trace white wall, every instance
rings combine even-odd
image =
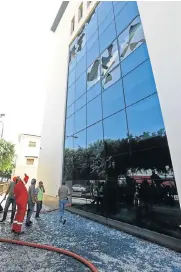
[[[181,201],[181,126],[181,37],[180,33],[181,19],[181,2],[170,1],[168,2],[157,2],[159,1],[151,2],[144,1],[142,2],[138,2],[139,9],[147,43],[154,75],[156,83],[164,120],[173,164],[179,197]]]
[[[20,138],[19,145],[18,143],[17,150],[16,167],[13,172],[13,176],[17,175],[23,177],[25,172],[30,178],[30,180],[33,178],[37,178],[38,162],[40,148],[41,138],[37,136],[31,135],[21,135]],[[27,165],[27,158],[34,159],[34,164],[32,165]],[[36,142],[36,147],[29,147],[29,141],[34,142]]]
[[[62,172],[63,154],[64,122],[66,98],[67,81],[68,59],[68,48],[73,36],[75,36],[78,29],[83,24],[88,14],[96,2],[91,3],[91,4],[87,10],[87,2],[84,2],[83,13],[85,14],[78,24],[78,8],[82,1],[71,1],[68,6],[55,33],[50,33],[51,45],[47,54],[49,54],[47,77],[47,101],[45,107],[43,129],[42,128],[41,146],[38,171],[38,180],[43,180],[47,195],[56,196],[58,188],[61,182]],[[76,19],[75,30],[70,37],[71,21],[75,14]]]

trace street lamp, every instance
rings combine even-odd
[[[4,124],[1,120],[0,122],[2,125],[1,136],[1,140],[3,138]],[[0,114],[0,118],[4,117],[6,115],[4,114]]]
[[[72,135],[68,136],[66,134],[65,139],[70,138],[78,139],[77,138],[79,137],[77,136]]]
[[[2,125],[1,136],[1,140],[3,137],[4,125],[4,124],[1,120],[0,122]]]

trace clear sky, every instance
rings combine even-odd
[[[4,124],[4,138],[12,141],[16,143],[18,133],[41,134],[41,129],[46,93],[45,81],[46,75],[45,68],[51,40],[53,34],[50,30],[51,26],[60,6],[62,1],[58,0],[7,0],[5,1],[0,1],[0,87],[0,113],[5,113],[7,117],[3,118]],[[0,130],[1,132],[1,123]]]

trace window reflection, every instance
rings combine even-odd
[[[117,41],[115,41],[110,45],[109,45],[107,49],[102,53],[101,58],[101,73],[102,77],[104,75],[111,70],[116,66],[117,66],[119,62],[119,58],[117,45]]]
[[[107,15],[108,17],[109,13],[112,13],[113,15],[113,10],[112,1],[104,1],[102,2],[101,2],[97,9],[98,11],[98,19],[99,25],[106,19],[107,21]]]
[[[112,22],[105,31],[101,34],[99,39],[100,41],[100,52],[102,52],[107,48],[111,41],[112,42],[116,37],[116,33],[115,24],[116,23]]]
[[[103,111],[103,116],[104,118],[124,108],[125,107],[123,93],[122,85],[122,81],[120,80],[109,88],[104,92],[102,93]]]
[[[84,130],[79,133],[75,134],[74,141],[74,180],[85,180],[87,177],[87,161],[86,142],[86,130]]]
[[[101,119],[102,119],[102,110],[101,99],[101,95],[100,95],[87,104],[87,126],[91,126],[90,125],[97,122]]]
[[[81,58],[81,60],[77,63],[76,68],[76,78],[78,78],[86,69],[86,54],[85,56]]]
[[[144,43],[131,54],[121,62],[122,77],[123,76],[124,76],[134,69],[139,65],[149,58],[148,52],[147,48],[146,43]]]
[[[127,128],[125,111],[121,111],[121,112],[115,114],[110,117],[103,120],[104,132],[104,139],[119,140],[127,138],[127,133],[128,135]]]
[[[85,45],[86,41],[85,28],[85,26],[84,26],[79,33],[77,37],[77,53],[80,52]]]
[[[111,12],[101,24],[99,27],[99,35],[100,35],[105,31],[103,30],[107,30],[106,29],[114,19],[114,14]]]
[[[127,108],[128,125],[130,134],[130,137],[136,138],[139,140],[143,140],[147,138],[153,137],[159,133],[161,131],[165,132],[164,125],[161,110],[157,94],[155,94],[151,96]]]
[[[74,150],[77,149],[82,148],[86,148],[86,130],[83,130],[83,131],[74,135],[75,136],[74,139]]]
[[[75,68],[76,64],[76,59],[75,57],[69,65],[69,73]]]
[[[103,140],[103,133],[102,122],[100,122],[92,126],[87,129],[87,148],[91,146],[90,145]]]
[[[70,62],[75,58],[76,54],[76,45],[77,39],[75,39],[71,45],[69,51],[70,52],[69,55],[69,60]]]
[[[87,40],[91,38],[91,37],[97,29],[98,25],[97,24],[97,10],[95,10],[89,18],[86,24],[86,28]]]
[[[92,63],[99,55],[99,46],[98,39],[92,46],[90,49],[87,53],[87,67],[89,67]]]
[[[128,133],[127,128],[126,117],[125,112],[124,110],[110,117],[103,120],[104,132],[104,144],[106,156],[127,153],[129,152],[129,145],[127,137]],[[119,169],[123,166],[119,165]]]
[[[106,89],[112,85],[113,84],[120,79],[120,68],[119,66],[116,68],[111,72],[106,73],[105,77],[103,79],[103,88]]]
[[[69,106],[74,102],[75,92],[75,84],[74,84],[70,87],[69,87],[68,92],[67,96],[68,94],[67,101],[67,106]]]
[[[78,99],[75,101],[75,111],[76,111],[81,108],[86,104],[86,94],[83,95]]]
[[[164,233],[168,233],[170,228],[161,215],[161,221],[157,209],[158,205],[179,205],[174,199],[177,195],[177,191],[174,181],[167,181],[174,175],[162,116],[145,40],[136,2],[115,1],[99,3],[98,7],[71,45],[69,51],[69,80],[68,85],[64,162],[63,176],[65,180],[72,180],[74,185],[79,184],[87,191],[80,196],[80,191],[77,196],[73,195],[74,204],[80,206],[87,211],[99,213],[117,220],[125,220],[132,224],[138,224],[142,226],[161,230],[165,226]],[[152,207],[157,214],[156,219],[152,217]],[[98,197],[103,186],[102,202]],[[124,213],[120,212],[122,207],[128,207]],[[116,37],[116,30],[119,36],[117,37],[118,47],[115,41]],[[116,24],[116,29],[113,17],[113,8]],[[121,55],[121,64],[118,63]],[[152,172],[154,168],[156,176]],[[158,176],[159,184],[156,183]],[[171,188],[167,185],[172,183]],[[75,69],[77,74],[75,78]],[[162,186],[165,182],[166,186]]]
[[[76,59],[77,63],[81,60],[81,59],[86,53],[86,46],[84,46],[84,47],[77,55]]]
[[[145,39],[143,30],[142,25],[140,19],[140,17],[137,17],[124,32],[120,35],[118,41],[119,39],[120,52],[121,60],[123,60],[124,59],[143,43],[145,42]]]
[[[87,73],[87,89],[91,88],[92,86],[100,80],[100,60],[98,59],[88,68]]]
[[[114,12],[115,16],[123,9],[127,2],[125,1],[113,1],[114,8]]]
[[[141,65],[126,76],[123,79],[124,88],[126,104],[127,106],[132,104],[156,92],[156,87],[154,79],[150,62],[150,60],[148,60]]]
[[[101,82],[100,81],[91,88],[89,90],[87,93],[87,102],[89,102],[90,101],[101,93]]]
[[[73,114],[74,112],[74,102],[72,105],[67,108],[67,118]]]
[[[121,11],[116,17],[115,19],[116,21],[116,26],[117,32],[118,34],[122,32],[133,20],[139,13],[138,11],[138,7],[136,1],[131,1],[127,3]]]
[[[73,138],[71,137],[66,137],[66,134],[65,136],[65,148],[72,149],[73,149]]]
[[[76,133],[84,129],[85,129],[86,125],[86,107],[84,107],[82,108],[75,113],[75,133]]]
[[[68,86],[70,86],[74,83],[75,79],[75,69],[74,69],[69,73]]]
[[[75,86],[76,84],[75,90],[76,88],[76,94],[75,92],[76,98],[77,99],[83,94],[86,92],[86,72],[84,72],[76,81]]]
[[[93,35],[89,41],[86,45],[87,49],[87,53],[88,51],[92,46],[98,39],[98,29]]]
[[[65,137],[69,137],[73,135],[74,133],[74,115],[70,116],[70,117],[66,119],[66,130]]]
[[[89,178],[94,180],[103,178],[105,170],[104,167],[105,167],[104,154],[103,135],[102,121],[92,126],[87,129],[87,158],[88,162]]]

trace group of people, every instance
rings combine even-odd
[[[6,200],[6,202],[4,210],[3,217],[0,221],[1,224],[6,221],[8,210],[11,204],[12,206],[11,216],[12,232],[18,234],[22,234],[22,227],[24,219],[26,214],[27,206],[28,206],[26,221],[26,226],[29,227],[32,225],[31,217],[34,211],[35,203],[36,205],[36,213],[35,218],[40,219],[39,215],[42,208],[43,196],[45,192],[44,186],[42,181],[40,181],[38,186],[36,189],[36,179],[32,179],[28,191],[26,185],[30,177],[25,174],[23,180],[19,177],[14,177],[9,186],[5,194],[4,200]],[[69,203],[68,199],[71,194],[69,189],[67,185],[66,185],[64,181],[58,191],[59,201],[60,221],[63,225],[66,223],[66,219],[63,217],[64,215],[65,206]]]
[[[12,204],[11,219],[12,228],[12,232],[16,233],[17,234],[22,234],[22,225],[26,214],[27,206],[28,204],[28,209],[26,221],[26,226],[28,227],[32,225],[31,217],[34,211],[35,204],[36,202],[36,218],[39,219],[39,215],[42,208],[43,194],[45,191],[42,180],[39,183],[39,187],[35,188],[36,183],[36,179],[32,179],[28,190],[27,191],[26,185],[29,179],[29,176],[25,174],[23,179],[22,180],[19,176],[13,178],[13,181],[11,181],[9,186],[5,194],[4,201],[6,198],[6,202],[5,206],[2,220],[0,220],[1,223],[5,222],[10,205]]]

